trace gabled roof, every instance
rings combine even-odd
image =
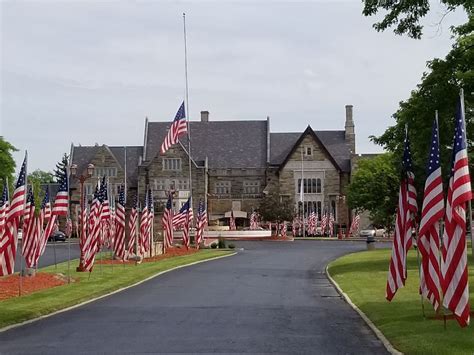
[[[270,133],[270,152],[271,150],[270,164],[281,166],[285,165],[290,156],[299,145],[306,134],[311,134],[316,141],[326,153],[329,160],[331,160],[335,167],[343,172],[350,172],[350,158],[351,154],[349,145],[345,142],[345,131],[313,131],[309,125],[303,133]]]
[[[139,157],[142,155],[143,147],[139,146],[107,146],[105,145],[101,146],[97,145],[95,146],[74,146],[73,149],[72,163],[77,164],[79,173],[83,173],[86,169],[87,165],[93,160],[100,149],[105,148],[110,152],[122,169],[125,169],[125,148],[127,161],[126,165],[127,169],[127,183],[131,186],[137,185]]]
[[[194,161],[204,161],[207,155],[208,159],[209,168],[265,168],[266,164],[266,145],[267,121],[213,121],[207,122],[195,121],[191,121],[191,154]],[[147,153],[146,160],[151,160],[159,153],[160,147],[166,135],[171,123],[169,122],[148,122],[147,143],[146,151]],[[188,147],[187,137],[182,137],[181,141],[184,147]]]

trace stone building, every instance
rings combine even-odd
[[[94,163],[96,176],[109,175],[113,192],[118,185],[126,183],[129,206],[133,197],[138,194],[139,201],[144,201],[144,192],[147,186],[152,187],[157,215],[161,214],[169,189],[176,190],[174,205],[176,211],[188,198],[192,187],[194,210],[200,200],[207,202],[210,224],[225,224],[231,210],[244,226],[251,211],[257,208],[264,194],[277,194],[282,199],[294,204],[295,210],[302,210],[299,203],[301,179],[303,180],[304,210],[330,211],[334,214],[337,223],[345,225],[350,222],[350,213],[346,205],[345,190],[353,170],[352,160],[355,156],[355,135],[352,106],[348,105],[346,109],[344,130],[318,131],[309,126],[301,133],[271,133],[270,119],[247,121],[215,121],[209,118],[209,112],[202,110],[200,121],[190,121],[191,152],[189,156],[187,136],[163,155],[159,155],[160,147],[172,122],[151,122],[146,119],[143,146],[128,147],[94,146],[75,146],[71,148],[72,162],[78,165],[78,174],[84,173],[88,163]],[[80,200],[77,180],[72,180],[72,202]],[[88,197],[92,194],[95,181],[91,179],[84,184]],[[188,171],[191,163],[191,179]],[[340,118],[341,125],[345,117]]]

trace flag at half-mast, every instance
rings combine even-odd
[[[433,124],[431,140],[431,148],[429,153],[427,169],[427,176],[425,184],[418,241],[418,248],[422,258],[420,270],[420,291],[423,296],[430,301],[436,311],[441,303],[441,279],[439,257],[440,249],[439,220],[444,217],[444,203],[443,184],[441,170],[438,121],[435,119]]]
[[[169,130],[161,146],[160,151],[161,155],[165,154],[168,149],[179,141],[179,137],[187,133],[187,126],[185,110],[184,101],[183,102],[178,110]]]
[[[442,277],[442,285],[444,296],[442,305],[453,312],[459,324],[464,327],[468,325],[470,320],[467,256],[466,237],[466,203],[472,199],[471,185],[469,171],[465,124],[463,95],[461,94],[455,118],[455,132],[453,146],[453,154],[451,172],[448,185],[445,219],[445,228],[443,236],[442,254],[443,258],[441,267]]]
[[[386,300],[391,301],[398,289],[404,286],[406,278],[406,257],[408,250],[412,244],[412,239],[413,215],[417,208],[416,203],[416,191],[414,185],[414,176],[412,166],[412,160],[410,150],[410,144],[408,136],[408,130],[406,134],[404,145],[403,164],[402,162],[403,169],[399,192],[399,199],[396,217],[394,238],[393,241],[391,258],[387,280],[386,291]]]

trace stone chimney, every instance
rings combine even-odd
[[[345,139],[349,146],[352,154],[356,154],[355,145],[355,127],[353,119],[353,106],[351,105],[346,105],[345,108],[346,112],[345,129]]]
[[[201,111],[201,122],[209,122],[209,111]]]

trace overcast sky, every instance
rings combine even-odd
[[[152,121],[167,121],[173,118],[184,96],[183,11],[187,14],[190,119],[199,120],[200,110],[210,110],[210,120],[246,120],[271,118],[272,132],[303,131],[309,123],[315,129],[344,129],[345,104],[353,104],[358,153],[381,151],[369,141],[368,135],[379,135],[394,122],[391,116],[420,80],[427,60],[446,55],[453,43],[448,26],[464,22],[465,16],[460,10],[445,17],[440,30],[437,25],[444,10],[437,2],[426,21],[425,35],[422,41],[396,36],[390,31],[378,33],[371,27],[375,19],[362,17],[361,0],[331,1],[298,2],[250,1],[33,1],[1,1],[1,87],[0,134],[21,150],[15,157],[20,163],[26,148],[29,152],[29,169],[52,170],[64,152],[69,152],[71,142],[77,144],[142,145],[145,115]]]

